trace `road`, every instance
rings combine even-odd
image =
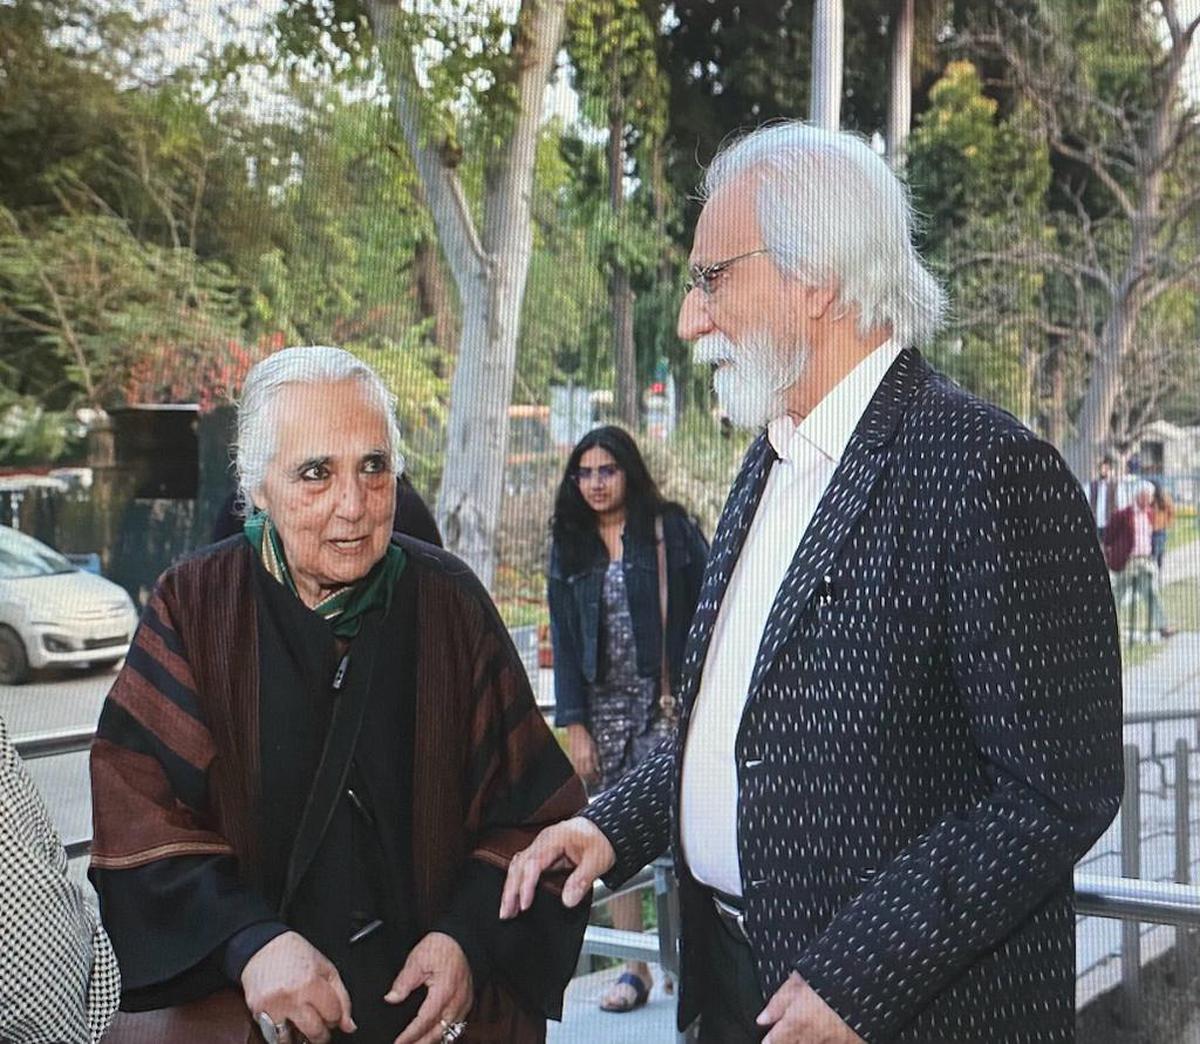
[[[31,682],[21,686],[0,686],[0,715],[7,724],[10,736],[17,740],[31,734],[70,728],[95,726],[105,696],[116,674],[116,668],[85,670],[60,670],[36,672]],[[91,810],[87,752],[71,754],[33,760],[28,763],[30,773],[45,799],[63,841],[68,843],[91,835]],[[82,878],[87,860],[80,859],[72,863],[73,877]]]

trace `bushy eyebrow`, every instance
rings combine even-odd
[[[290,469],[291,474],[298,476],[307,470],[315,466],[331,466],[338,458],[332,454],[326,454],[303,459]],[[359,459],[359,463],[382,457],[386,459],[388,454],[386,448],[378,447],[365,452]]]
[[[293,474],[298,476],[307,470],[315,466],[327,466],[335,459],[330,455],[307,458],[299,462],[290,469]]]

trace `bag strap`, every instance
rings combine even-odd
[[[661,514],[655,516],[655,529],[658,583],[658,590],[661,625],[661,646],[660,691],[659,703],[661,712],[666,720],[673,723],[676,716],[676,701],[671,689],[670,670],[667,647],[668,592],[666,550],[663,520]]]

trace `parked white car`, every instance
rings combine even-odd
[[[113,664],[126,655],[139,614],[125,590],[109,580],[81,569],[48,546],[12,528],[0,524],[0,684],[20,684],[27,680],[31,670],[55,665]]]

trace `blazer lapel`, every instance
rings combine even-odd
[[[720,606],[761,496],[772,465],[778,459],[764,431],[751,444],[727,500],[712,541],[696,609],[689,632],[683,661],[680,703],[685,722],[699,687],[699,680]]]
[[[915,388],[928,376],[929,368],[916,350],[902,351],[884,377],[863,414],[803,536],[778,591],[764,629],[749,687],[749,699],[753,698],[785,641],[789,638],[818,586],[825,580],[848,533],[867,504],[888,457],[888,448]]]

